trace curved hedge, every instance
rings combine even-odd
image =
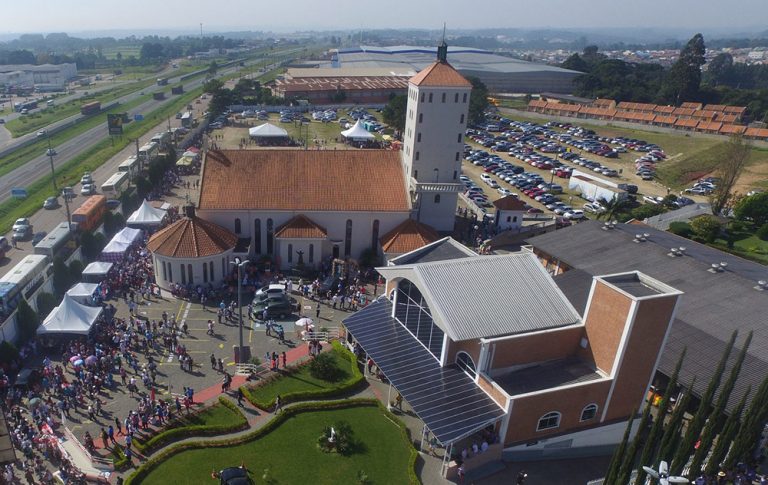
[[[172,442],[193,436],[211,436],[225,434],[240,431],[249,427],[248,422],[246,418],[234,403],[222,396],[219,396],[218,401],[214,406],[220,405],[228,408],[235,414],[235,421],[229,425],[192,425],[176,427],[164,430],[154,435],[144,442],[136,439],[132,442],[138,452],[145,455]]]
[[[334,351],[338,352],[349,362],[351,374],[349,378],[336,384],[329,388],[324,389],[299,391],[281,394],[281,405],[289,403],[306,400],[314,400],[338,397],[358,388],[361,384],[365,382],[365,378],[358,366],[357,359],[355,355],[336,340],[331,343]],[[267,400],[260,400],[253,391],[258,388],[276,381],[285,376],[276,374],[274,378],[263,381],[258,385],[250,388],[245,385],[241,387],[244,395],[247,400],[256,407],[262,410],[268,411],[273,409],[275,405],[274,398]],[[290,373],[295,373],[309,363],[305,363],[300,366],[295,367],[290,370]]]
[[[236,446],[260,438],[273,431],[285,421],[300,413],[333,409],[341,409],[360,406],[376,406],[392,421],[400,428],[404,439],[408,444],[410,451],[408,476],[411,485],[416,485],[421,483],[416,474],[415,467],[418,454],[412,443],[408,429],[402,421],[385,409],[381,402],[372,398],[348,399],[350,400],[300,403],[285,409],[262,427],[244,435],[230,439],[186,442],[175,445],[168,448],[147,461],[125,480],[124,485],[137,485],[153,470],[169,458],[183,451],[194,449]]]

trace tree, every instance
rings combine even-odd
[[[740,401],[728,417],[719,436],[710,456],[704,473],[710,476],[714,476],[726,455],[739,429],[740,419],[746,405],[747,399],[751,391],[751,386],[748,386]]]
[[[629,204],[628,199],[622,199],[615,197],[608,201],[603,199],[599,202],[603,207],[606,210],[597,216],[598,219],[604,219],[609,221],[616,219],[617,214],[624,212],[628,208]]]
[[[628,419],[623,437],[617,448],[614,452],[603,482],[607,484],[614,483],[624,458],[625,451],[628,443],[632,428],[632,425],[635,418],[634,412]]]
[[[105,245],[106,241],[103,234],[99,233],[83,232],[80,237],[80,242],[84,256],[89,260],[95,258],[101,251]]]
[[[398,95],[391,98],[385,106],[382,112],[383,121],[396,130],[400,132],[404,130],[406,118],[407,106],[407,95]]]
[[[701,68],[705,63],[705,46],[703,36],[699,32],[690,39],[680,52],[679,58],[671,67],[666,77],[661,96],[667,101],[678,105],[683,102],[698,100],[701,81]]]
[[[215,60],[210,63],[210,64],[208,68],[208,74],[212,77],[216,75],[218,71],[218,64]]]
[[[41,291],[37,297],[37,302],[38,314],[41,316],[46,316],[54,309],[58,302],[57,298],[52,294],[47,292]]]
[[[484,83],[479,79],[475,77],[469,77],[468,79],[472,85],[472,89],[470,97],[468,116],[470,123],[479,124],[484,120],[484,113],[488,106],[488,90]]]
[[[653,465],[653,459],[658,445],[657,440],[662,437],[662,432],[665,419],[670,406],[670,402],[674,392],[677,390],[678,378],[681,367],[688,349],[684,349],[679,358],[670,380],[667,385],[661,401],[659,404],[658,411],[641,453],[640,458],[640,465]],[[644,485],[647,473],[640,467],[635,481],[635,485]]]
[[[768,376],[762,382],[757,391],[753,397],[748,410],[741,421],[741,425],[739,429],[730,451],[724,464],[724,468],[731,468],[739,461],[744,460],[751,461],[753,457],[752,455],[765,424],[768,419]]]
[[[671,474],[679,474],[687,462],[703,427],[705,423],[706,418],[709,414],[712,399],[718,387],[729,356],[733,347],[738,333],[734,331],[724,351],[712,377],[704,393],[701,397],[699,406],[692,420],[688,425],[685,435],[674,456],[670,467]]]
[[[208,93],[213,94],[224,88],[224,84],[221,80],[217,79],[210,79],[203,84],[203,90]]]
[[[624,459],[617,474],[615,482],[605,482],[610,483],[624,484],[629,483],[630,477],[635,464],[635,459],[639,445],[645,434],[649,423],[651,419],[651,409],[652,405],[651,400],[647,400],[644,410],[641,417],[637,432],[632,442],[625,453]]]
[[[656,463],[662,460],[669,462],[672,458],[680,438],[682,427],[683,419],[689,405],[693,389],[696,381],[695,375],[691,384],[687,389],[683,396],[676,405],[662,438],[659,450],[652,462]]]
[[[37,314],[23,298],[19,302],[17,309],[17,321],[20,339],[21,342],[26,342],[35,336],[38,327],[40,322]]]
[[[71,280],[69,270],[63,258],[59,257],[55,257],[53,263],[53,285],[56,296],[63,296],[65,292],[69,289]]]
[[[564,61],[561,65],[562,68],[587,73],[589,70],[589,66],[585,60],[577,53],[574,53]]]
[[[710,202],[713,214],[718,215],[728,206],[732,198],[732,191],[738,179],[741,175],[746,165],[751,149],[741,136],[733,136],[729,140],[726,146],[724,154],[716,170],[717,175],[720,179],[715,190],[710,197]]]
[[[760,239],[764,241],[768,241],[768,223],[766,223],[761,226],[758,229],[755,233],[756,236]]]
[[[661,205],[651,204],[644,204],[635,208],[630,211],[631,217],[637,220],[643,220],[650,217],[663,213],[667,211],[667,209]]]
[[[734,208],[734,214],[737,219],[745,221],[751,221],[758,226],[768,223],[768,192],[762,192],[741,199]]]
[[[722,224],[714,216],[704,215],[691,220],[690,224],[691,228],[695,235],[709,243],[713,242],[720,232],[722,228]]]
[[[70,264],[68,269],[70,274],[71,281],[76,282],[80,280],[82,276],[82,274],[84,267],[83,263],[75,259]]]
[[[733,56],[729,53],[720,53],[713,58],[708,64],[708,68],[705,74],[705,81],[710,85],[715,86],[727,80],[728,75],[733,67]]]
[[[753,332],[750,331],[726,381],[723,385],[713,409],[701,433],[698,447],[695,451],[690,470],[690,475],[697,476],[701,468],[703,462],[709,451],[716,436],[720,433],[727,402],[734,387],[753,336]]]

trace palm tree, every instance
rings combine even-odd
[[[605,211],[597,215],[597,219],[604,219],[609,221],[614,220],[616,215],[624,211],[628,206],[628,201],[625,199],[620,199],[617,197],[615,197],[610,200],[601,199],[598,201],[600,205],[602,205]]]

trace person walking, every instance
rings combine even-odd
[[[239,386],[237,390],[237,398],[238,406],[243,407],[243,405],[242,401],[244,397],[244,395],[242,390]]]
[[[284,351],[281,353],[282,367],[285,369],[287,365],[287,356],[285,351]]]
[[[275,398],[275,405],[274,414],[278,414],[281,408],[281,401],[279,393]]]
[[[217,361],[214,354],[212,353],[210,357],[210,361],[212,366],[212,369],[215,370]]]
[[[320,305],[319,301],[316,305],[316,318],[319,319],[320,317]]]

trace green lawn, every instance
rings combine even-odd
[[[257,483],[264,483],[262,477],[266,468],[275,484],[358,484],[358,472],[362,471],[369,476],[370,484],[409,484],[408,470],[411,448],[398,425],[386,417],[378,407],[366,406],[300,413],[292,417],[264,436],[251,442],[229,447],[213,447],[183,451],[169,458],[148,474],[140,483],[147,485],[173,483],[177,485],[211,483],[211,471],[245,463]],[[315,444],[324,428],[344,420],[351,425],[357,445],[352,453],[346,456],[322,453]]]
[[[351,364],[348,358],[339,350],[334,349],[328,353],[333,358],[339,373],[339,379],[335,382],[326,381],[312,376],[307,365],[300,366],[297,371],[291,374],[284,375],[264,385],[253,388],[250,391],[252,397],[260,403],[273,403],[276,395],[285,396],[291,393],[310,391],[331,389],[337,386],[341,382],[348,380],[352,377]]]
[[[749,236],[749,237],[735,241],[734,245],[736,249],[748,254],[753,258],[761,261],[765,264],[768,264],[768,242],[760,239],[754,235]]]

